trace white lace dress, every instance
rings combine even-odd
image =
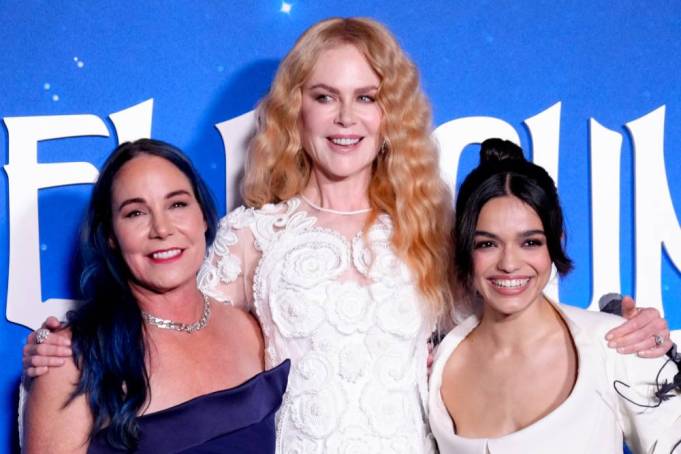
[[[426,422],[426,373],[427,339],[435,326],[405,264],[390,249],[391,222],[387,215],[381,215],[365,236],[361,234],[361,224],[347,217],[317,212],[317,217],[310,215],[311,208],[296,198],[257,210],[240,207],[222,219],[217,237],[199,277],[199,287],[214,299],[245,305],[254,310],[261,323],[266,344],[266,367],[271,368],[290,357],[292,365],[288,388],[277,419],[277,453],[404,453],[414,454],[430,452],[434,450]]]

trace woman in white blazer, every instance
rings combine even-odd
[[[455,265],[459,287],[468,303],[470,315],[445,337],[436,354],[430,379],[429,416],[431,428],[442,454],[621,453],[624,440],[635,453],[660,453],[681,452],[681,401],[680,393],[681,374],[673,363],[667,365],[664,359],[645,359],[635,355],[621,355],[606,347],[603,334],[621,322],[620,317],[582,310],[551,301],[542,293],[554,266],[562,276],[573,267],[563,248],[563,217],[554,183],[544,169],[525,160],[520,148],[508,141],[490,139],[482,144],[480,165],[464,180],[457,197],[455,231]]]

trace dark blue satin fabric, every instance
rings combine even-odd
[[[197,397],[181,404],[153,413],[142,416],[138,418],[141,435],[137,453],[168,454],[207,454],[238,453],[269,454],[275,451],[275,430],[274,417],[281,404],[283,395],[286,388],[291,361],[287,360],[273,369],[260,373],[239,386]],[[88,449],[88,454],[120,453],[122,451],[111,448],[106,441],[105,430],[96,435]]]

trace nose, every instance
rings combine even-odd
[[[162,239],[166,238],[173,233],[173,224],[165,213],[161,212],[162,213],[156,213],[151,216],[150,235],[151,238]]]
[[[513,247],[504,247],[501,252],[497,266],[498,269],[506,273],[511,273],[515,271],[519,268],[519,262],[516,249]]]
[[[354,116],[353,106],[351,102],[340,102],[338,106],[338,110],[336,116],[335,123],[343,127],[348,127],[354,124],[355,121]]]

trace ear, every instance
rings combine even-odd
[[[115,250],[116,248],[117,250],[117,244],[115,240],[112,236],[109,236],[108,241],[107,241],[110,248]]]

